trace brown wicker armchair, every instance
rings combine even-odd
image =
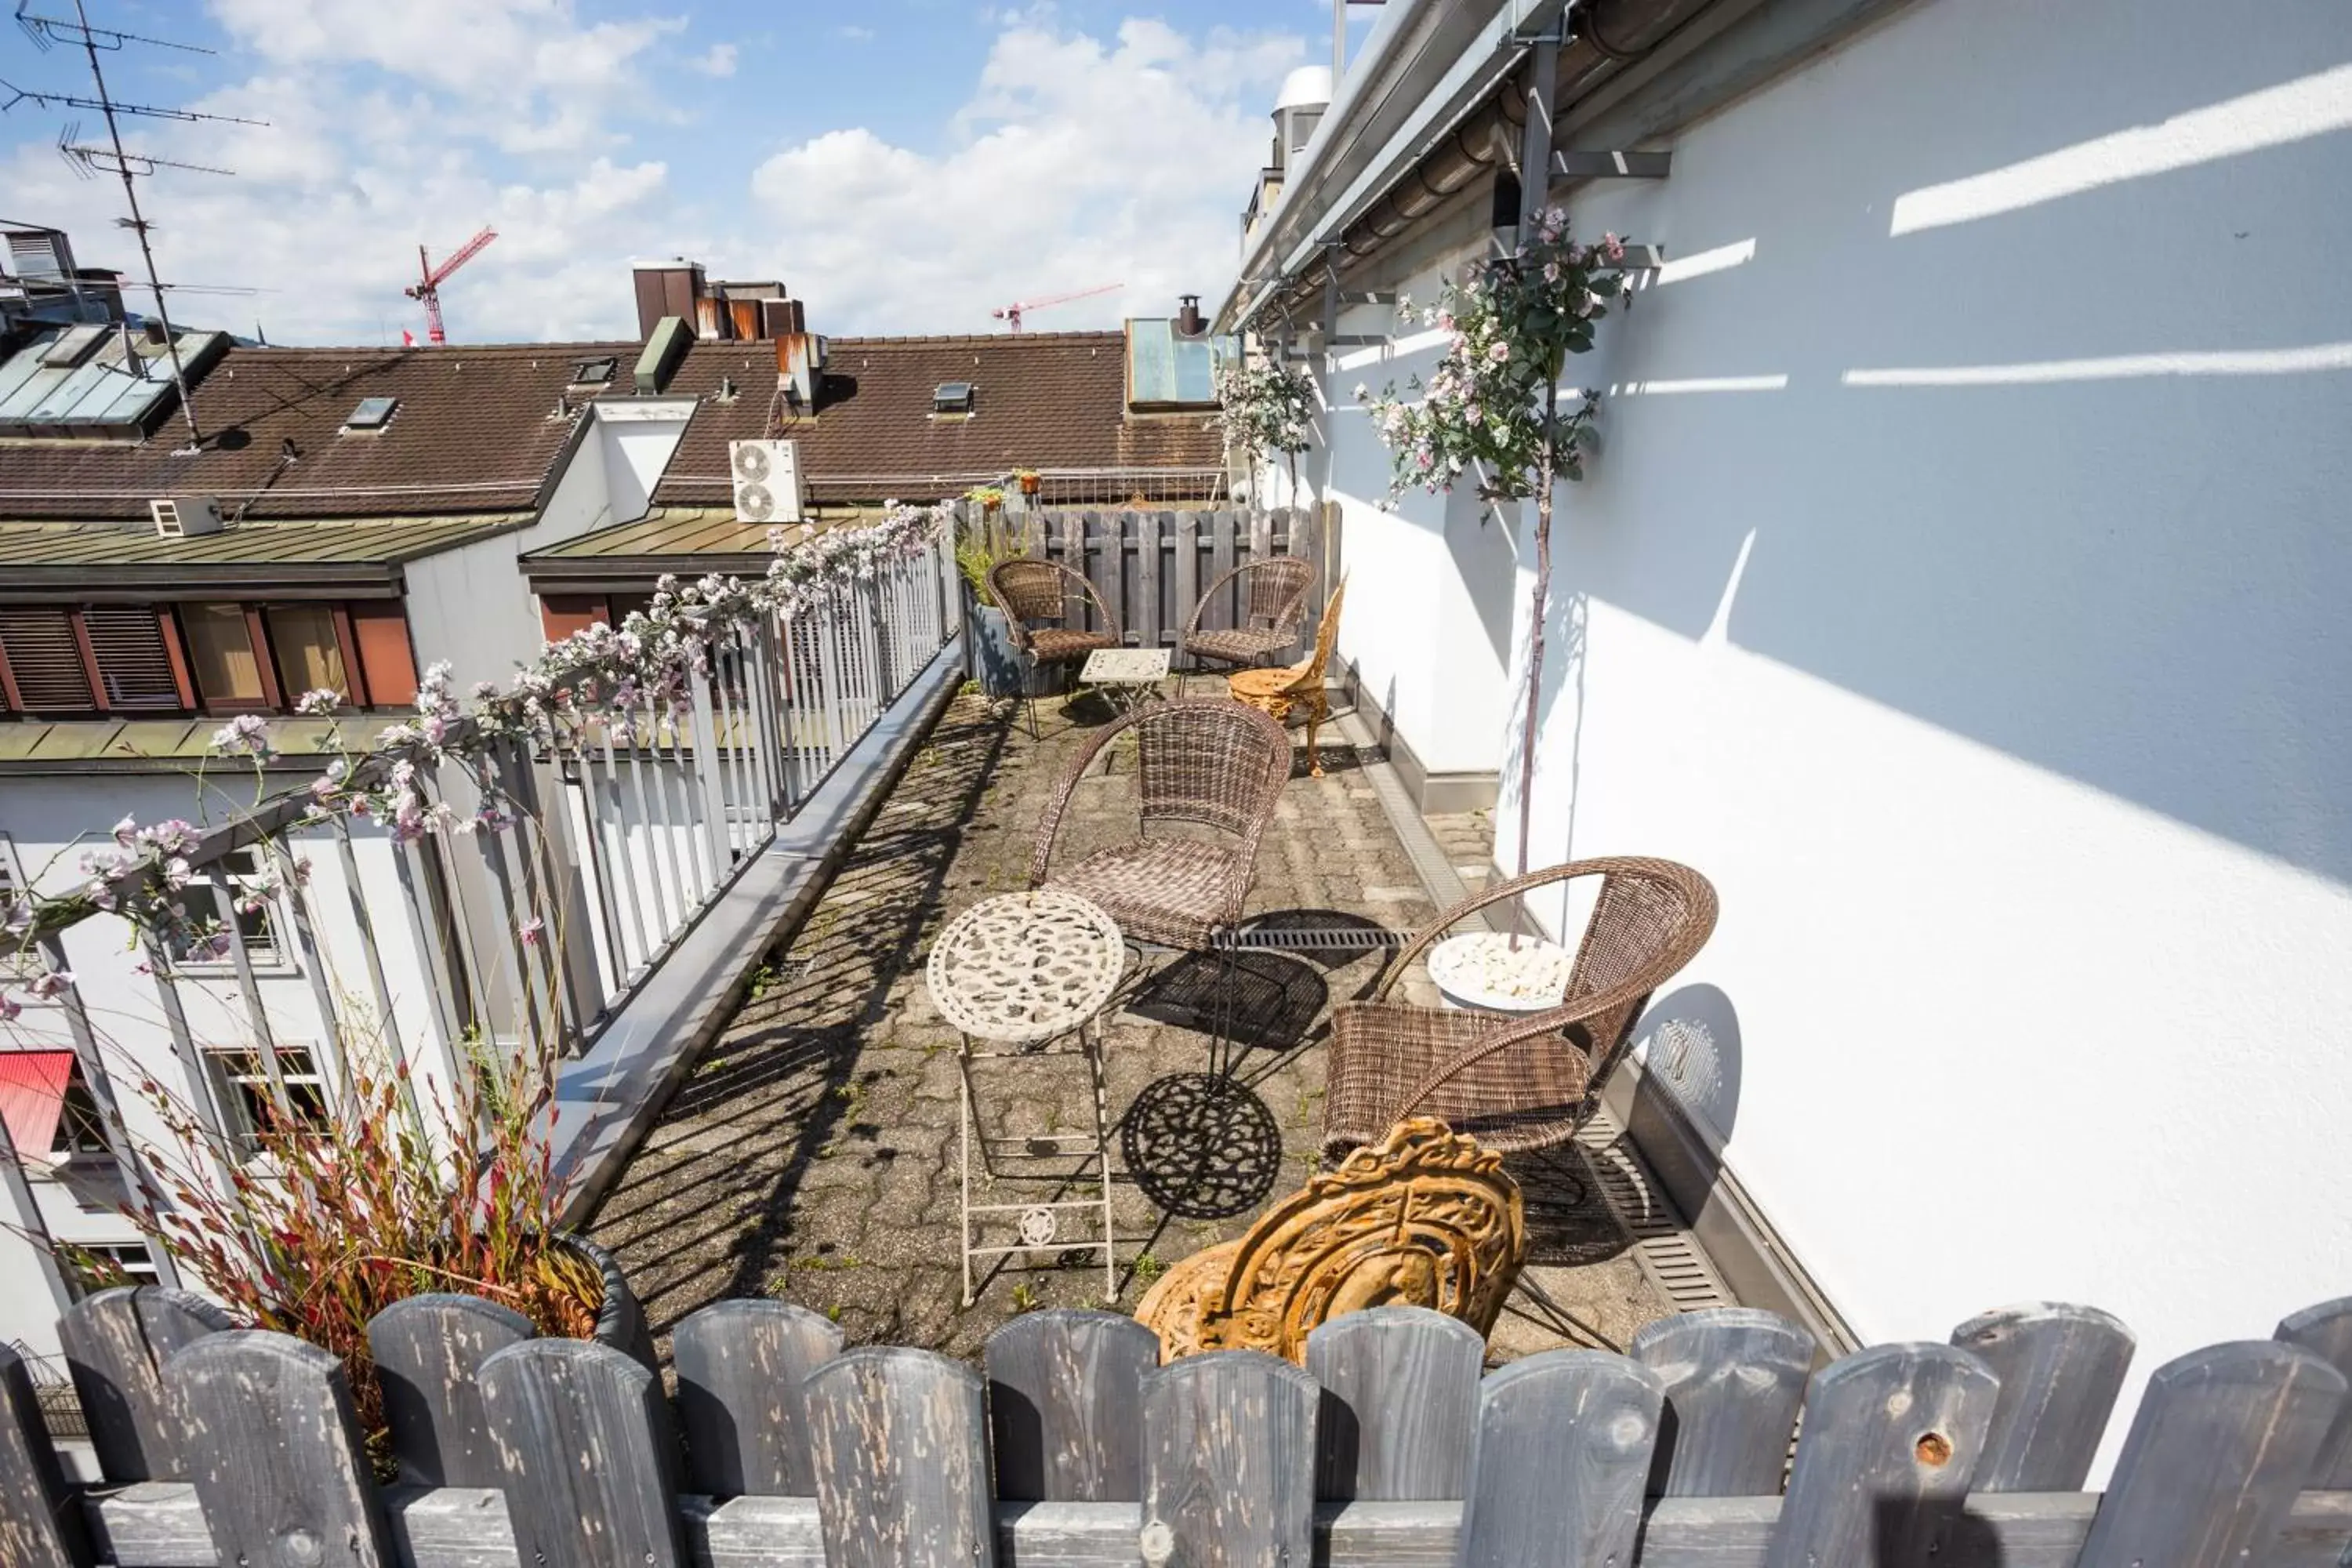
[[[1085,576],[1058,563],[1037,558],[1018,558],[999,563],[988,574],[989,595],[1006,616],[1009,640],[1036,666],[1082,661],[1094,650],[1122,647],[1122,635],[1114,615]],[[1101,630],[1084,629],[1085,607],[1090,604]],[[1034,689],[1028,697],[1032,735],[1037,733]],[[1074,606],[1077,609],[1076,625],[1070,625]]]
[[[1138,942],[1192,952],[1208,951],[1215,933],[1238,922],[1254,874],[1257,850],[1292,764],[1291,745],[1285,729],[1262,712],[1223,700],[1202,699],[1165,701],[1140,709],[1096,731],[1066,769],[1048,800],[1033,852],[1031,888],[1050,886],[1084,896],[1109,913],[1126,935]],[[1055,870],[1052,861],[1071,794],[1096,757],[1129,730],[1136,733],[1140,834],[1135,838]],[[1186,822],[1215,830],[1219,837],[1151,836],[1154,826]]]
[[[1180,652],[1223,663],[1244,666],[1259,664],[1297,642],[1303,627],[1307,595],[1315,575],[1313,564],[1304,557],[1278,556],[1237,566],[1216,580],[1202,595],[1178,644]],[[1244,606],[1242,625],[1232,629],[1203,630],[1201,624],[1208,609],[1238,579]]]
[[[1563,1142],[1573,1137],[1598,1104],[1601,1091],[1630,1045],[1633,1026],[1654,990],[1683,967],[1706,942],[1717,921],[1717,899],[1708,880],[1687,866],[1653,858],[1612,858],[1568,863],[1503,881],[1453,907],[1397,953],[1367,1002],[1341,1004],[1334,1014],[1321,1148],[1327,1161],[1382,1138],[1395,1122],[1412,1115],[1435,1115],[1487,1148],[1508,1152]],[[1525,1016],[1428,1008],[1387,1000],[1397,981],[1448,929],[1477,910],[1543,886],[1582,877],[1600,877],[1602,884],[1576,954],[1563,1004]]]

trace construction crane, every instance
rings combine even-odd
[[[430,344],[445,344],[446,333],[438,297],[438,285],[499,237],[495,229],[486,226],[448,257],[436,268],[431,262],[425,246],[419,245],[421,283],[404,289],[404,295],[424,304]]]
[[[1024,313],[1113,291],[1125,286],[1121,281],[1026,301],[1016,301],[992,310],[992,317],[1006,321],[1009,331],[1016,333],[1023,331]]]

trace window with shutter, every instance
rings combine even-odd
[[[0,609],[0,649],[5,651],[19,705],[29,713],[89,711],[96,707],[69,613],[62,609],[13,606]]]
[[[176,710],[183,704],[156,612],[148,605],[91,605],[81,614],[110,710]]]

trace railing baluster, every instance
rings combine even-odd
[[[676,847],[668,839],[667,827],[657,823],[649,807],[649,793],[645,783],[645,759],[652,736],[647,732],[657,727],[658,720],[653,700],[647,699],[640,715],[631,714],[628,762],[638,816],[646,841],[650,879],[654,889],[656,918],[649,950],[659,950],[683,921],[684,912],[678,881],[671,858]],[[657,752],[655,763],[656,793],[660,784]]]
[[[726,789],[719,752],[720,729],[718,690],[723,677],[715,646],[708,647],[709,670],[689,667],[690,718],[695,769],[692,791],[701,807],[701,831],[697,842],[709,858],[704,885],[706,898],[726,873]],[[691,816],[697,802],[689,799],[687,809]]]
[[[609,793],[611,806],[609,822],[614,839],[613,863],[631,916],[631,931],[636,942],[636,954],[624,965],[625,976],[649,962],[656,944],[645,913],[640,888],[641,877],[630,835],[628,811],[614,748],[613,721],[606,718],[599,726],[604,770],[604,789]]]
[[[393,1062],[408,1060],[406,1043],[402,1037],[372,915],[362,884],[360,865],[346,820],[339,814],[332,821],[339,865],[355,924],[381,1030]],[[419,1138],[425,1136],[425,1122],[411,1073],[399,1073],[397,1088],[404,1109]]]
[[[274,837],[264,842],[284,890],[291,919],[299,957],[318,1016],[321,1047],[333,1074],[335,1097],[345,1116],[356,1114],[358,1100],[343,1030],[317,941],[310,910],[305,879],[298,874],[296,862],[284,837]],[[264,852],[264,847],[257,846],[257,856]]]
[[[449,939],[457,937],[446,883],[437,881],[432,874],[436,862],[425,858],[430,852],[425,840],[413,839],[389,847],[404,896],[400,901],[423,965],[440,1024],[436,1040],[439,1067],[450,1089],[462,1081],[457,1053],[466,1029],[466,1016],[478,1015],[479,993],[466,983],[466,955],[450,952]]]
[[[291,1121],[292,1111],[275,1038],[257,982],[234,893],[224,867],[216,859],[205,872],[213,891],[217,916],[227,939],[234,972],[268,1082],[270,1099],[279,1117]]]
[[[227,1112],[215,1096],[213,1081],[189,1026],[173,967],[173,961],[162,936],[153,929],[142,929],[140,935],[175,1060],[187,1082],[188,1103],[207,1142],[206,1152],[221,1193],[231,1191],[230,1166],[240,1155],[231,1141]]]
[[[34,1252],[55,1309],[61,1314],[74,1305],[74,1291],[67,1280],[54,1247],[54,1239],[28,1181],[20,1154],[5,1118],[0,1118],[0,1185],[5,1185],[11,1211],[4,1221],[25,1239]]]

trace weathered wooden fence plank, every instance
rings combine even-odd
[[[1138,646],[1150,649],[1164,646],[1166,619],[1162,598],[1162,542],[1172,527],[1172,513],[1149,511],[1133,514],[1136,542],[1136,568],[1137,601],[1131,616]]]
[[[1257,1351],[1222,1351],[1195,1354],[1146,1374],[1142,1381],[1144,1442],[1142,1521],[1137,1545],[1146,1565],[1181,1563],[1186,1568],[1261,1568],[1280,1563],[1305,1568],[1312,1547],[1316,1427],[1320,1392],[1311,1376],[1286,1361]]]
[[[1794,1427],[1816,1348],[1812,1336],[1776,1313],[1731,1307],[1681,1314],[1650,1323],[1635,1335],[1630,1356],[1659,1374],[1665,1402],[1649,1485],[1651,1495],[1727,1497],[1779,1494]]]
[[[1978,1356],[2000,1382],[1985,1453],[1972,1483],[1979,1491],[2070,1492],[2083,1486],[2120,1391],[2135,1348],[2134,1337],[2118,1320],[2095,1309],[2056,1303],[2031,1303],[1983,1314],[1955,1328],[1951,1343]]]
[[[1803,1427],[1768,1563],[1770,1568],[1817,1568],[1832,1563],[1869,1564],[1871,1568],[1944,1568],[1967,1531],[1962,1504],[1979,1458],[1998,1394],[1997,1379],[1982,1363],[1965,1352],[1934,1344],[1893,1344],[1848,1356],[1813,1375],[1807,1394]]]
[[[1463,1568],[1512,1568],[1536,1562],[1631,1564],[1663,1402],[1663,1384],[1654,1372],[1622,1356],[1591,1351],[1555,1351],[1527,1357],[1489,1376],[1482,1385],[1477,1439],[1456,1563]]]
[[[2282,1320],[2273,1333],[2276,1340],[2309,1350],[2352,1380],[2352,1296],[2313,1306]],[[2323,1445],[2305,1485],[2315,1489],[2352,1490],[2352,1400],[2348,1400]]]
[[[81,1568],[94,1562],[78,1503],[68,1490],[61,1466],[50,1442],[28,1367],[14,1349],[0,1344],[0,1563],[14,1568]]]
[[[1123,518],[1129,514],[1087,510],[1083,514],[1087,552],[1089,580],[1102,599],[1111,620],[1124,636],[1133,618],[1131,607],[1127,605],[1123,585],[1124,575]]]
[[[814,1497],[814,1485],[800,1387],[806,1376],[841,1353],[844,1337],[839,1326],[804,1308],[772,1300],[741,1300],[715,1302],[681,1321],[672,1335],[677,1384],[676,1407],[686,1447],[686,1486],[693,1491],[725,1497],[743,1495]]]
[[[2080,1559],[2081,1568],[2210,1568],[2264,1560],[2346,1400],[2347,1380],[2333,1366],[2301,1347],[2267,1341],[2222,1344],[2191,1352],[2160,1367],[2150,1380]]]
[[[803,1385],[821,1523],[830,1568],[989,1568],[994,1560],[982,1380],[968,1366],[930,1352],[900,1348],[852,1351],[818,1370]]]
[[[214,1304],[184,1291],[146,1285],[102,1289],[77,1303],[58,1321],[65,1358],[89,1426],[91,1441],[106,1479],[118,1482],[185,1479],[189,1472],[179,1445],[183,1424],[169,1416],[161,1367],[173,1353],[203,1338],[233,1328],[233,1322]]]
[[[1305,1366],[1321,1388],[1318,1426],[1318,1497],[1324,1500],[1394,1501],[1461,1499],[1464,1495],[1476,1423],[1486,1342],[1462,1321],[1419,1307],[1381,1307],[1343,1314],[1316,1328],[1307,1339]]]
[[[522,1314],[477,1296],[435,1293],[404,1299],[377,1314],[367,1326],[390,1439],[402,1480],[418,1486],[477,1487],[499,1485],[502,1473],[488,1437],[482,1408],[479,1373],[488,1355],[535,1336],[534,1327]]]
[[[1309,562],[1316,569],[1307,601],[1304,635],[1307,652],[1311,652],[1312,640],[1333,584],[1322,561],[1318,513],[1312,507],[1292,507],[1287,512],[1286,553]]]
[[[1157,1334],[1128,1316],[1100,1311],[1053,1310],[1017,1316],[989,1337],[984,1352],[997,1496],[1005,1500],[1101,1502],[1140,1499],[1141,1450],[1140,1378],[1159,1363]]]
[[[341,1362],[331,1352],[290,1336],[264,1331],[238,1331],[205,1335],[168,1359],[163,1374],[190,1436],[184,1446],[192,1482],[217,1562],[299,1568],[331,1562],[351,1568],[393,1568],[392,1556]]]
[[[1239,625],[1234,610],[1235,592],[1230,575],[1236,564],[1236,547],[1240,523],[1234,511],[1222,510],[1209,515],[1211,532],[1210,589],[1214,596],[1202,618],[1202,629],[1230,629]]]
[[[1171,646],[1180,642],[1185,630],[1190,626],[1200,592],[1198,525],[1202,513],[1187,510],[1174,514],[1171,558],[1173,587],[1169,611]],[[1198,668],[1198,660],[1180,653],[1173,668],[1188,671]]]
[[[1087,577],[1086,514],[1079,511],[1066,511],[1059,515],[1060,563],[1082,580]],[[1066,603],[1066,624],[1075,628],[1093,628],[1093,611],[1075,586],[1066,583],[1065,587],[1075,603]]]
[[[537,1338],[491,1354],[480,1372],[487,1426],[499,1456],[514,1542],[523,1563],[572,1568],[679,1568],[685,1561],[675,1482],[676,1445],[658,1379],[629,1355],[598,1342]]]

